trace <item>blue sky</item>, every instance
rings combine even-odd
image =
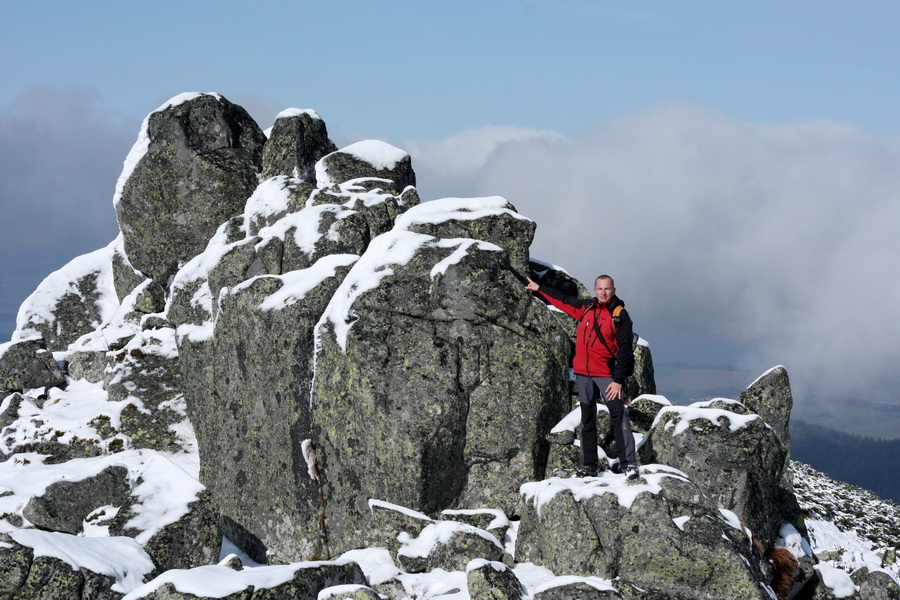
[[[822,407],[862,398],[898,405],[900,246],[894,229],[900,221],[900,6],[893,2],[613,2],[584,0],[417,2],[58,2],[0,0],[0,203],[6,216],[0,247],[0,338],[8,339],[18,306],[44,276],[78,255],[104,246],[118,233],[111,198],[124,159],[146,114],[183,91],[216,91],[248,109],[265,130],[285,107],[316,109],[338,146],[373,137],[387,141],[411,153],[422,197],[502,195],[539,224],[532,255],[562,266],[587,283],[599,271],[612,272],[659,364],[727,365],[741,369],[749,380],[776,363],[787,366],[800,405],[830,412],[836,424],[846,416]]]

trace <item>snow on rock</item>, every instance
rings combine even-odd
[[[422,203],[412,208],[398,217],[395,222],[395,229],[409,229],[419,224],[433,224],[440,223],[450,220],[476,220],[492,216],[507,215],[520,220],[529,221],[532,220],[510,209],[509,201],[499,196],[463,198],[446,198]]]
[[[303,562],[281,565],[244,568],[238,571],[222,564],[197,567],[192,569],[171,569],[151,581],[132,590],[122,600],[135,600],[145,597],[168,583],[178,592],[205,598],[222,598],[248,589],[259,590],[272,588],[292,581],[300,570],[330,565],[337,566],[346,565],[351,561],[340,559],[335,561]]]
[[[288,118],[307,115],[316,120],[322,120],[315,110],[311,109],[288,108],[283,110],[276,115],[275,119],[276,121],[281,118]]]
[[[559,493],[569,492],[577,502],[590,497],[611,493],[615,495],[618,503],[623,507],[630,508],[639,494],[646,492],[657,495],[662,489],[660,482],[665,476],[688,480],[687,476],[679,470],[662,465],[648,465],[641,467],[641,477],[635,482],[627,480],[624,476],[605,471],[601,472],[597,477],[585,478],[564,478],[554,477],[540,481],[524,483],[519,489],[526,502],[532,502],[539,516],[543,506]]]
[[[20,341],[42,335],[49,343],[59,336],[65,345],[90,329],[94,329],[107,322],[113,317],[119,305],[112,278],[112,257],[117,242],[115,241],[105,247],[75,258],[58,270],[48,275],[26,299],[19,308],[16,321],[16,329],[12,335],[12,341]],[[66,330],[71,327],[73,318],[70,314],[64,323],[56,323],[63,315],[59,314],[65,298],[75,298],[82,306],[76,319],[83,322],[78,324],[83,330],[76,335]],[[64,340],[69,336],[73,338],[68,341]]]
[[[853,596],[859,589],[852,581],[849,574],[845,571],[832,566],[828,564],[823,563],[814,565],[814,569],[818,572],[823,584],[830,589],[835,598],[847,598]]]
[[[10,537],[19,544],[33,549],[34,557],[51,557],[59,559],[70,565],[73,570],[84,569],[114,578],[115,582],[111,588],[115,592],[126,593],[141,585],[144,576],[153,571],[155,566],[151,558],[136,541],[128,537],[94,538],[81,537],[63,533],[49,532],[32,529],[21,529],[10,532]]]
[[[444,273],[448,267],[460,261],[473,247],[479,250],[503,252],[503,248],[488,242],[469,239],[439,239],[432,236],[413,232],[408,229],[420,223],[434,224],[452,220],[470,220],[505,214],[514,215],[524,219],[508,208],[508,203],[501,197],[485,198],[465,199],[449,198],[422,203],[411,208],[397,218],[392,230],[373,239],[363,255],[350,271],[337,290],[317,325],[317,335],[320,328],[328,323],[333,327],[339,346],[345,351],[348,332],[354,320],[352,307],[355,300],[368,291],[377,287],[383,279],[394,274],[396,268],[407,264],[420,249],[427,247],[453,249],[446,258],[433,267],[430,274],[432,278]]]
[[[728,424],[729,429],[733,432],[744,427],[749,423],[760,418],[759,416],[754,414],[746,415],[740,415],[723,409],[707,408],[703,406],[692,405],[687,407],[681,406],[667,406],[661,409],[653,423],[652,428],[667,414],[672,413],[677,414],[677,421],[671,420],[666,423],[666,429],[674,428],[673,435],[679,435],[691,427],[691,421],[704,419],[719,427],[723,418]]]

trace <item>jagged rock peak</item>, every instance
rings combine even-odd
[[[118,183],[114,201],[128,259],[135,268],[156,281],[165,283],[181,263],[200,253],[220,224],[241,211],[246,200],[257,186],[265,138],[264,133],[246,111],[217,94],[187,93],[175,97],[145,118],[136,142],[128,156]]]
[[[263,152],[262,177],[266,179],[279,175],[294,177],[311,184],[316,184],[315,165],[324,156],[337,150],[335,144],[329,139],[325,123],[314,110],[290,108],[279,113],[271,130]]]

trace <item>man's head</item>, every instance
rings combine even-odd
[[[595,280],[594,289],[594,293],[599,302],[604,303],[608,302],[615,294],[614,280],[608,275],[600,275]]]

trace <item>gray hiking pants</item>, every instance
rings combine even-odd
[[[575,386],[579,396],[581,411],[581,440],[583,465],[594,465],[598,464],[597,407],[598,400],[604,402],[609,410],[611,421],[611,427],[618,451],[619,465],[623,470],[630,465],[637,466],[635,443],[627,408],[622,399],[606,400],[604,393],[606,388],[613,380],[608,377],[594,377],[575,374]]]

